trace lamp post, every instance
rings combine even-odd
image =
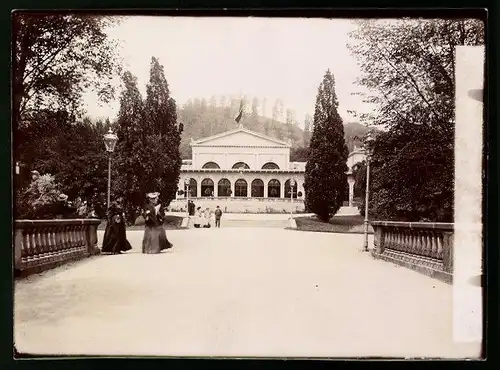
[[[117,135],[112,132],[111,128],[110,127],[108,133],[104,135],[104,142],[106,147],[106,151],[109,153],[108,158],[108,183],[107,204],[107,208],[109,211],[110,203],[111,180],[111,158],[112,154],[114,151],[118,139]]]
[[[293,188],[295,185],[295,181],[294,179],[290,179],[290,198],[291,200],[290,205],[291,203],[290,217],[292,220],[293,216]]]
[[[364,231],[364,246],[363,251],[368,252],[368,235],[369,219],[368,215],[369,209],[369,186],[370,176],[371,144],[374,140],[369,132],[365,139],[364,143],[364,147],[366,158],[366,178],[365,201],[365,208]]]
[[[190,178],[186,178],[184,181],[185,186],[186,196],[187,214],[189,218],[189,201],[190,183]]]

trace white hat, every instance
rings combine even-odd
[[[159,194],[159,192],[154,192],[152,193],[147,193],[147,197],[151,199],[158,198]]]
[[[58,200],[63,201],[67,200],[68,198],[68,196],[62,193],[61,193],[58,198]]]

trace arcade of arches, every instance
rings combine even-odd
[[[195,179],[190,177],[189,193],[189,197],[226,197],[279,198],[290,198],[292,190],[294,199],[298,197],[298,192],[304,192],[303,185],[303,176],[295,177],[289,175],[287,179],[283,179],[281,174],[277,174],[273,177],[268,174],[250,179],[246,176],[238,175],[231,180],[225,176],[215,180],[213,176]],[[295,182],[293,188],[290,183],[292,177]],[[182,196],[186,197],[186,193]]]

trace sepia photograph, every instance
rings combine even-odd
[[[12,25],[13,343],[15,359],[54,357],[169,357],[353,359],[483,359],[484,272],[483,207],[486,52],[485,16],[441,18],[405,15],[399,18],[343,17],[260,16],[257,10],[250,16],[223,16],[94,12],[21,10],[12,12]]]

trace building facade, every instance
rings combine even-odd
[[[303,211],[305,162],[290,162],[290,155],[291,142],[286,142],[257,133],[240,126],[239,128],[216,135],[191,141],[192,159],[183,161],[178,187],[184,194],[178,193],[177,198],[171,204],[171,208],[185,211],[187,197],[198,203],[202,202],[204,206],[211,207],[218,203],[227,211],[270,212]]]

